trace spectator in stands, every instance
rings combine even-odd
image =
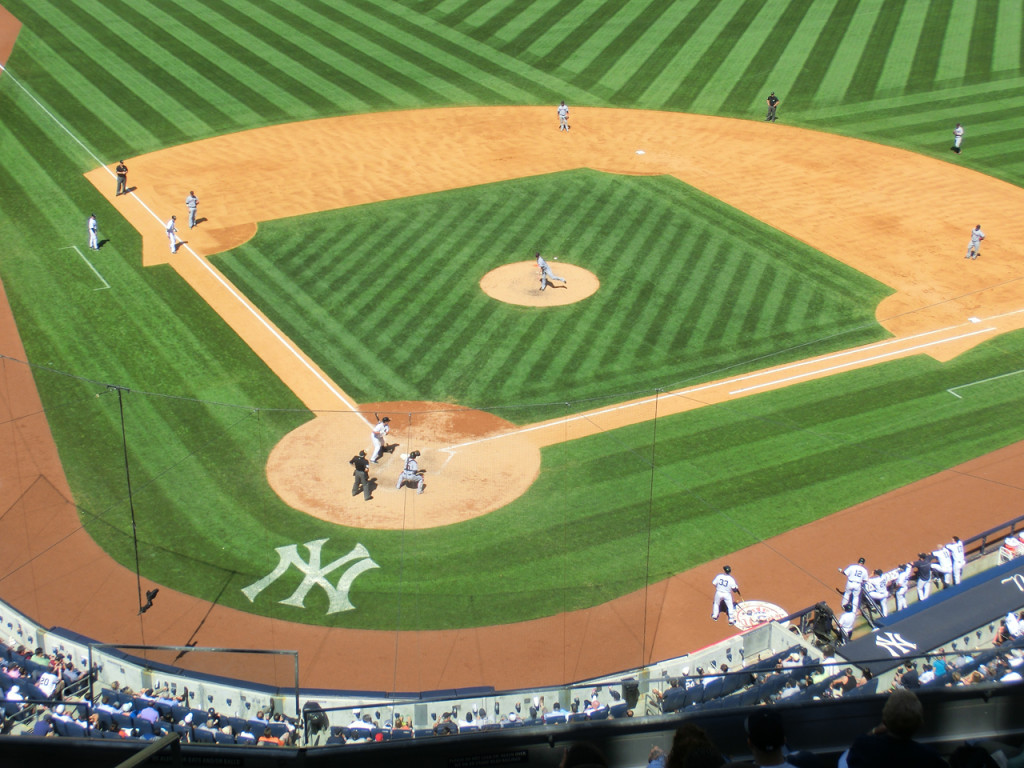
[[[326,741],[326,744],[343,745],[347,743],[341,726],[332,726],[330,730],[330,735]]]
[[[52,714],[47,712],[33,724],[33,728],[31,732],[31,736],[42,737],[47,737],[56,735],[54,730]]]
[[[295,734],[296,730],[295,726],[281,713],[274,713],[271,719],[273,723],[282,723],[289,734]]]
[[[947,666],[944,648],[939,648],[935,657],[933,657],[932,662],[936,677],[941,677],[945,675],[947,671]]]
[[[984,747],[977,744],[969,743],[958,746],[950,756],[949,764],[954,768],[1001,768],[999,764]],[[1003,765],[1006,762],[1004,757]]]
[[[821,762],[813,753],[802,751],[790,751],[787,746],[784,725],[781,713],[777,710],[769,707],[758,709],[746,718],[744,727],[747,737],[747,743],[752,755],[752,761],[737,764],[741,766],[777,766],[781,768],[819,768]]]
[[[846,752],[841,756],[838,764],[839,768],[857,768],[862,765],[871,768],[904,768],[911,765],[917,768],[939,768],[947,764],[933,748],[914,741],[913,736],[924,723],[923,707],[913,691],[901,688],[893,691],[889,696],[882,713],[882,722],[869,733],[857,738]]]
[[[25,708],[24,697],[20,692],[20,685],[15,684],[8,689],[5,696],[6,701],[16,706],[19,711]]]
[[[649,768],[665,768],[665,766],[667,755],[661,747],[657,746],[653,746],[649,752],[647,764]]]
[[[274,735],[269,725],[264,728],[263,732],[259,738],[257,743],[260,745],[284,746],[282,740]]]
[[[471,709],[468,709],[463,720],[459,724],[460,731],[468,729],[477,729],[479,726],[474,720],[473,714]]]
[[[835,655],[836,651],[835,647],[831,644],[827,644],[822,648],[823,656],[820,663],[823,673],[822,678],[827,677],[831,677],[840,671],[840,667]]]
[[[931,663],[925,662],[922,666],[922,670],[919,679],[919,684],[923,686],[935,680],[936,676],[933,665]]]
[[[840,674],[829,686],[833,698],[840,698],[847,693],[857,687],[857,680],[851,667],[846,667]]]
[[[440,721],[436,722],[433,728],[435,735],[444,736],[455,735],[459,733],[459,729],[458,725],[452,718],[452,712],[444,712]]]
[[[565,711],[561,709],[560,702],[554,702],[550,711],[546,711],[541,714],[545,723],[552,722],[564,722],[568,719]]]
[[[394,724],[394,730],[411,730],[411,725],[405,720],[401,714],[397,714]]]
[[[350,731],[365,731],[372,730],[372,724],[371,719],[368,714],[365,717],[359,708],[352,711],[353,720],[348,727]]]

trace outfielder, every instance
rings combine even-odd
[[[963,569],[966,563],[966,559],[964,545],[958,536],[953,536],[953,541],[947,544],[946,547],[951,553],[953,566],[952,571],[953,584],[957,585],[961,583]]]
[[[91,214],[87,222],[88,235],[89,239],[89,248],[95,250],[99,250],[98,241],[98,223],[95,214]]]
[[[559,130],[568,132],[570,128],[568,123],[569,109],[563,100],[557,109],[560,127]]]
[[[544,259],[538,251],[535,256],[540,270],[540,290],[544,291],[549,280],[557,280],[563,282],[563,285],[568,284],[565,278],[554,275],[545,259]]]
[[[167,222],[165,226],[168,237],[169,238],[170,250],[172,254],[176,253],[177,245],[177,237],[176,216],[172,215],[171,219]]]
[[[842,600],[843,607],[850,605],[855,613],[859,610],[859,606],[863,585],[869,574],[864,564],[865,560],[862,556],[856,564],[852,564],[845,569],[839,569],[839,572],[846,576],[847,580]]]
[[[424,490],[424,483],[423,470],[419,469],[416,459],[421,455],[418,450],[414,450],[406,457],[405,466],[396,485],[396,489],[401,489],[405,482],[415,483],[417,486],[417,493],[422,494]]]
[[[372,428],[371,433],[372,448],[371,455],[371,462],[376,464],[386,446],[386,439],[390,429],[389,423],[391,419],[386,416],[382,419],[379,419],[376,425]]]
[[[729,565],[725,565],[722,572],[713,579],[712,584],[715,588],[715,592],[711,618],[717,622],[720,611],[721,604],[725,602],[729,624],[735,624],[735,608],[732,596],[734,592],[740,600],[742,600],[737,582],[731,575],[731,569]]]
[[[971,231],[970,240],[965,258],[970,259],[976,259],[980,251],[980,242],[985,239],[986,235],[981,229],[979,224]]]
[[[868,597],[877,604],[882,617],[888,617],[888,611],[887,603],[888,597],[888,585],[881,569],[875,569],[873,577],[866,580],[864,590]]]
[[[961,152],[961,146],[964,130],[961,124],[957,123],[953,133],[954,135],[954,144],[950,149],[959,155]]]

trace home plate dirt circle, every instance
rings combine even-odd
[[[568,305],[585,299],[597,292],[600,287],[600,281],[593,273],[581,267],[549,258],[549,265],[553,274],[566,279],[565,283],[558,281],[549,281],[545,290],[541,292],[539,270],[535,261],[516,262],[499,267],[485,274],[480,282],[480,287],[488,296],[506,303],[531,307]]]
[[[370,451],[369,427],[357,413],[325,412],[285,436],[272,450],[266,468],[271,488],[291,507],[330,522],[353,527],[399,530],[432,528],[461,522],[500,509],[527,491],[540,472],[541,450],[508,421],[488,413],[443,403],[401,401],[365,405],[363,412],[390,416],[392,429],[389,439],[398,446],[370,467],[372,498],[366,501],[361,493],[353,496],[353,467],[347,462],[361,450]],[[420,450],[419,465],[425,472],[425,492],[419,495],[412,486],[395,487],[405,463],[400,454]]]

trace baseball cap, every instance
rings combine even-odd
[[[763,708],[748,716],[745,722],[745,729],[752,745],[765,752],[773,752],[781,749],[785,742],[784,730],[781,715],[775,710]]]

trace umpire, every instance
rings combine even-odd
[[[768,111],[765,121],[769,121],[773,122],[777,120],[776,116],[776,112],[779,100],[772,91],[767,99]]]
[[[366,457],[366,452],[362,450],[356,456],[352,457],[349,462],[354,468],[353,474],[354,478],[354,482],[352,490],[352,496],[357,496],[361,489],[364,496],[364,500],[370,500],[372,491],[369,481],[368,471],[369,467],[369,463]]]

